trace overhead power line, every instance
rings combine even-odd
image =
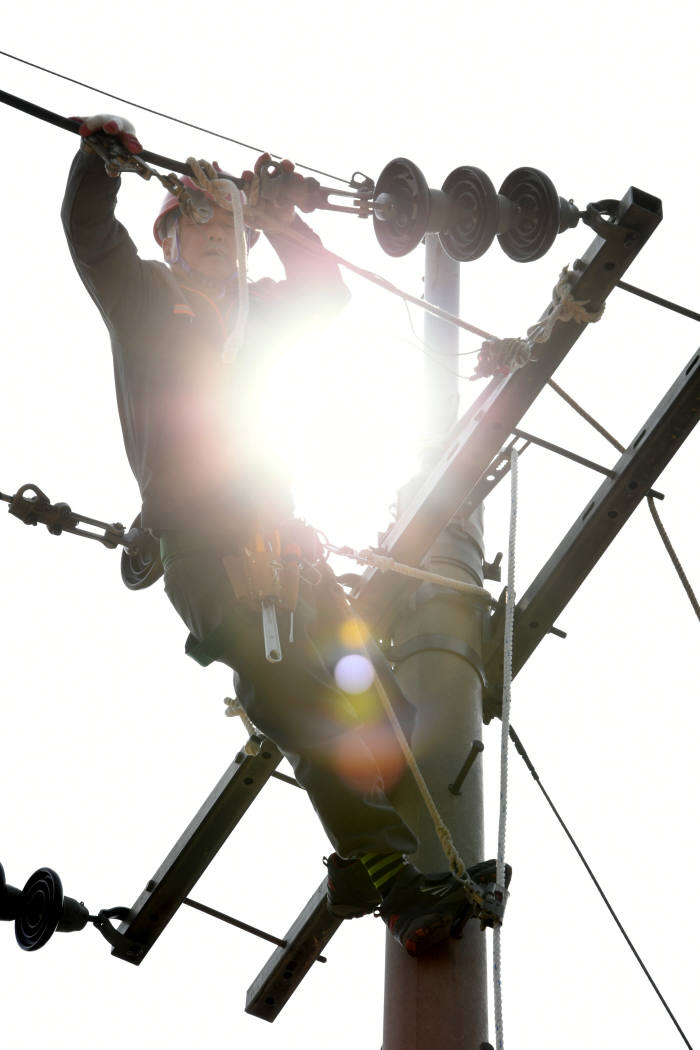
[[[509,732],[510,738],[527,767],[594,884],[603,901],[619,930],[672,1021],[688,1049],[694,1050],[671,1009],[651,975],[632,942],[600,884],[570,831],[544,787],[534,766],[515,730],[510,726]]]
[[[132,107],[192,129],[196,130],[261,154],[266,152],[263,148],[241,141],[217,131],[199,125],[135,102],[61,73],[7,52],[0,50],[0,55],[81,87]],[[296,167],[326,177],[348,186],[351,181],[313,167],[300,163],[295,163]],[[274,160],[283,160],[279,154],[269,153]]]

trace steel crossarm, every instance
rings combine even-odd
[[[516,426],[586,327],[586,323],[557,322],[547,343],[538,344],[538,358],[508,376],[494,378],[446,438],[444,452],[384,538],[380,551],[399,562],[418,566],[440,534],[458,510],[474,508],[482,498],[488,468]],[[574,299],[586,302],[590,311],[600,307],[656,228],[662,217],[661,201],[647,193],[631,187],[619,204],[615,221],[598,221],[595,228],[600,230],[583,257],[572,264],[576,279],[571,290]],[[418,584],[410,579],[370,567],[364,574],[353,593],[360,613],[380,637],[387,632],[399,608]],[[546,318],[555,305],[551,302],[542,317]]]
[[[118,933],[126,938],[124,947],[113,947],[112,955],[138,965],[156,941],[201,876],[269,779],[282,759],[282,755],[272,742],[263,737],[255,737],[259,747],[256,755],[239,752],[232,763],[198,811],[162,864],[132,907],[125,921],[119,926]]]
[[[245,1012],[270,1022],[274,1021],[326,945],[342,923],[342,919],[332,915],[326,905],[326,880],[324,879],[285,936],[285,945],[278,947],[248,989]]]
[[[649,495],[651,487],[700,419],[700,350],[694,355],[647,420],[615,466],[516,605],[513,648],[513,676],[520,670],[641,501]],[[490,623],[485,654],[487,689],[485,697],[486,719],[500,712],[503,680],[503,637],[504,609],[500,604]]]

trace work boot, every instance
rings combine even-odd
[[[476,908],[463,882],[450,872],[423,874],[409,862],[396,878],[380,906],[379,914],[396,940],[405,947],[409,955],[415,956],[422,950],[450,937],[459,937],[468,919],[476,913]],[[472,866],[467,870],[472,880],[483,885],[496,880],[496,860],[488,860]],[[506,865],[506,887],[510,882],[512,872],[510,866]]]
[[[334,853],[323,860],[328,870],[327,883],[327,906],[331,914],[344,919],[358,917],[374,912],[381,902],[380,894],[373,884],[362,862],[357,858],[346,860]]]
[[[420,951],[452,936],[459,937],[466,922],[473,914],[474,908],[462,882],[450,872],[423,874],[409,862],[397,877],[390,890],[379,907],[379,914],[396,940],[413,956],[418,955]]]

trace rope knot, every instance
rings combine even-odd
[[[546,316],[528,329],[526,338],[490,339],[483,343],[477,358],[477,365],[471,380],[498,375],[507,376],[537,358],[534,353],[535,344],[548,342],[557,322],[574,321],[579,324],[592,323],[599,320],[603,315],[605,303],[597,310],[588,309],[590,300],[578,300],[573,297],[572,287],[577,275],[569,271],[568,266],[562,271],[552,294],[552,301]]]
[[[489,339],[483,343],[478,354],[476,368],[471,380],[498,375],[506,376],[527,364],[533,357],[532,348],[528,341],[519,338]]]

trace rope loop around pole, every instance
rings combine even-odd
[[[602,318],[605,304],[594,310],[589,308],[590,300],[575,299],[571,290],[577,275],[565,266],[552,293],[552,303],[546,315],[534,325],[528,328],[526,338],[488,339],[483,343],[478,355],[475,373],[469,378],[473,380],[496,375],[509,375],[536,358],[536,345],[546,343],[551,337],[556,323],[573,321],[578,324],[594,323]]]

